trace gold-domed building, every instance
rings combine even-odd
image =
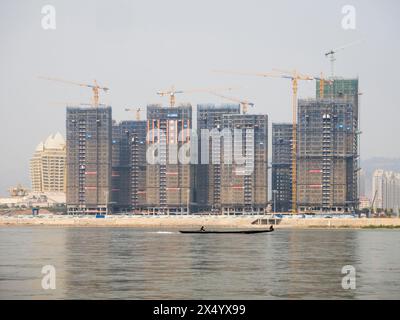
[[[32,192],[65,192],[66,188],[66,143],[63,137],[59,132],[54,135],[50,135],[45,141],[39,143],[30,162],[30,168],[32,188]]]

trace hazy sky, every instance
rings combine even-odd
[[[359,40],[364,42],[337,53],[336,74],[348,77],[360,76],[361,104],[361,155],[364,159],[376,156],[400,157],[399,127],[400,75],[400,4],[399,0],[359,1],[281,0],[277,1],[255,0],[238,1],[226,0],[165,0],[161,1],[95,0],[78,1],[0,0],[0,117],[1,121],[0,194],[5,194],[8,187],[20,182],[29,186],[29,160],[37,144],[50,134],[59,131],[65,135],[65,103],[88,102],[92,91],[83,88],[36,79],[41,75],[85,82],[97,79],[99,83],[110,87],[110,92],[101,101],[112,104],[114,118],[119,120],[135,116],[123,111],[125,107],[144,106],[149,103],[168,102],[156,95],[156,91],[174,85],[179,89],[232,86],[241,87],[228,95],[249,99],[257,105],[251,112],[268,114],[271,122],[291,121],[290,84],[288,80],[213,74],[212,69],[223,69],[267,72],[274,68],[287,69],[297,68],[301,72],[316,75],[322,71],[329,75],[330,65],[324,54],[327,50]],[[56,30],[44,30],[41,25],[42,6],[52,4],[56,10]],[[190,102],[194,105],[206,102],[222,103],[227,101],[202,93],[177,96],[177,102]],[[346,30],[341,27],[343,5],[353,5],[356,9],[356,30]],[[300,97],[314,96],[315,82],[300,84]]]

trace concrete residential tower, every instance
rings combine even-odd
[[[201,132],[203,129],[210,133],[213,129],[221,133],[222,127],[222,117],[227,114],[240,114],[240,105],[235,105],[229,104],[217,106],[213,104],[209,104],[205,105],[197,105],[197,125],[199,144],[198,149],[199,147],[199,162],[197,166],[197,184],[196,188],[197,202],[200,210],[205,211],[211,211],[217,213],[221,213],[221,164],[213,163],[212,158],[212,152],[208,153],[207,161],[202,161],[202,155],[201,148],[204,143],[203,139],[208,139],[209,150],[219,146],[214,146],[212,137],[202,137]]]
[[[376,210],[380,209],[397,214],[400,208],[400,173],[378,169],[373,173],[372,182],[372,198],[373,200],[375,197],[374,208]]]
[[[146,121],[123,121],[119,123],[113,122],[112,152],[112,193],[111,200],[114,212],[119,212],[144,209],[145,203],[146,162],[146,146],[145,142],[146,136]]]
[[[325,212],[340,213],[353,212],[358,207],[357,184],[358,157],[357,140],[358,123],[357,118],[357,108],[353,101],[346,99],[330,98],[322,100],[299,100],[298,113],[298,154],[297,158],[298,204],[300,212]]]
[[[221,209],[223,214],[262,214],[266,212],[268,204],[268,115],[240,114],[226,114],[222,116],[222,130],[227,129],[231,132],[233,136],[227,150],[221,149],[221,195],[220,199],[221,203]],[[232,163],[226,163],[225,152],[232,152],[233,158]],[[237,161],[243,157],[253,160],[247,162],[241,163]],[[236,135],[235,130],[241,133]]]
[[[147,108],[147,136],[146,199],[146,206],[148,211],[152,213],[171,214],[187,214],[192,211],[194,204],[195,168],[195,164],[190,163],[183,163],[178,157],[178,153],[181,148],[191,143],[190,131],[192,127],[192,105],[184,105],[173,107],[163,107],[159,105],[149,105]],[[149,159],[149,153],[158,159],[153,162]],[[152,153],[151,150],[157,150]]]
[[[292,148],[293,132],[292,134],[293,125],[289,123],[273,123],[272,126],[272,193],[273,209],[277,212],[289,212],[292,207],[292,161],[293,153]]]
[[[67,130],[67,207],[68,213],[74,214],[79,213],[89,214],[106,213],[110,211],[112,161],[112,112],[111,107],[103,105],[96,107],[83,105],[78,107],[67,107],[66,132]]]

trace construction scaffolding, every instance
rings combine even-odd
[[[100,105],[96,108],[89,106],[67,107],[67,190],[67,209],[69,214],[106,214],[110,212],[111,182],[111,172],[112,154],[111,150],[112,130],[112,116],[111,107]]]
[[[112,190],[111,203],[114,212],[128,212],[132,210],[136,212],[142,208],[144,201],[140,200],[139,191],[141,195],[144,191],[145,175],[145,157],[146,151],[145,147],[146,127],[146,121],[133,120],[129,121],[123,121],[119,123],[113,122],[113,128],[112,151]]]
[[[225,149],[225,145],[221,152],[221,206],[222,214],[262,214],[266,213],[268,202],[268,119],[267,115],[231,114],[225,114],[222,118],[222,128],[228,128],[232,133],[236,130],[240,130],[241,133],[238,138],[235,134],[231,142],[231,148]],[[230,163],[226,163],[224,155],[225,152],[232,152],[234,160]],[[243,164],[236,160],[242,156],[247,157],[252,160]]]
[[[289,212],[292,207],[292,162],[293,164],[292,158],[293,154],[292,149],[293,148],[292,141],[293,133],[292,135],[293,125],[290,123],[273,123],[272,126],[272,192],[273,208],[275,212]]]
[[[186,144],[190,144],[190,131],[192,127],[192,109],[191,105],[183,105],[165,108],[159,105],[149,105],[147,108],[147,148],[154,146],[158,146],[157,155],[159,159],[158,163],[151,164],[147,160],[146,173],[146,211],[151,214],[188,214],[195,209],[194,195],[195,177],[195,173],[194,164],[188,163],[182,163],[178,158],[178,151]]]
[[[357,145],[356,147],[358,124],[357,119],[356,106],[353,100],[344,97],[340,98],[332,97],[323,100],[317,99],[299,100],[298,115],[298,166],[297,170],[298,186],[298,204],[301,212],[329,212],[338,213],[353,212],[357,206],[358,201],[357,196]]]
[[[202,211],[217,213],[221,213],[221,164],[213,162],[212,154],[219,154],[220,152],[219,144],[213,142],[212,136],[202,137],[202,130],[209,132],[216,129],[219,133],[222,129],[222,117],[226,114],[240,114],[240,104],[224,104],[217,106],[213,104],[205,104],[203,105],[197,105],[197,126],[199,143],[198,148],[199,162],[197,166],[197,183],[196,187],[197,193],[197,202],[199,210]],[[212,152],[208,152],[208,156],[206,157],[205,150],[201,150],[205,142],[208,142],[208,149]],[[208,141],[202,141],[206,138]],[[201,159],[205,157],[208,159]]]

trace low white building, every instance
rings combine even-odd
[[[47,192],[45,193],[41,192],[30,192],[26,195],[22,196],[17,196],[4,198],[0,198],[0,206],[6,206],[10,208],[20,208],[41,207],[53,207],[65,204],[66,200],[65,193],[61,192]]]

